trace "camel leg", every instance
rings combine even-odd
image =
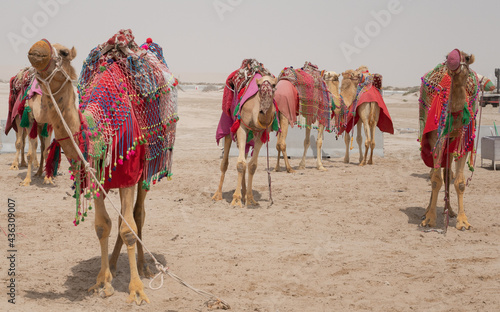
[[[424,219],[421,223],[421,226],[428,226],[432,227],[436,226],[436,219],[437,217],[436,208],[439,191],[443,183],[441,171],[442,169],[438,168],[433,170],[431,177],[432,192],[430,202],[425,214]]]
[[[370,157],[367,163],[370,165],[374,164],[373,163],[373,153],[375,146],[375,134],[376,126],[377,126],[380,114],[380,108],[376,102],[372,102],[371,105],[370,116],[369,120],[370,132]],[[366,151],[365,154],[366,155]],[[366,156],[365,157],[366,160]]]
[[[120,229],[120,235],[127,248],[127,252],[129,261],[130,273],[130,277],[129,290],[130,294],[127,300],[127,303],[136,302],[137,305],[141,305],[143,301],[149,304],[149,300],[144,291],[144,287],[139,275],[135,251],[135,248],[137,240],[135,236],[132,232],[138,233],[138,227],[134,219],[133,203],[135,186],[120,189],[120,194],[122,213],[123,217],[131,228],[129,228],[125,222],[122,222]]]
[[[246,167],[245,148],[247,135],[246,131],[241,127],[236,131],[239,153],[236,167],[238,174],[237,186],[233,195],[233,199],[231,203],[232,206],[237,206],[242,207],[242,194],[241,190],[244,182]],[[259,140],[254,140],[257,141]]]
[[[28,132],[27,128],[25,128],[18,126],[18,129],[22,129],[21,134],[22,135],[21,142],[21,162],[20,167],[27,167],[27,163],[25,155],[25,151],[26,137],[28,136]]]
[[[344,140],[346,147],[346,151],[344,159],[344,163],[349,163],[349,159],[350,143],[350,134],[347,132],[345,132]]]
[[[310,136],[311,128],[307,127],[306,128],[306,132],[304,142],[304,150],[302,158],[300,163],[299,164],[299,169],[305,169],[305,162],[307,151],[310,145]]]
[[[145,218],[145,210],[144,203],[147,192],[141,187],[143,180],[140,180],[137,185],[137,197],[136,202],[134,208],[134,220],[137,226],[137,233],[138,237],[142,240],[142,229],[144,224]],[[137,254],[137,268],[140,276],[148,278],[153,277],[153,274],[148,266],[145,261],[143,247],[141,243],[137,240],[137,246],[138,250]],[[123,240],[120,234],[119,236],[118,234],[112,254],[109,260],[109,264],[111,272],[114,278],[116,275],[117,262],[123,245]],[[119,228],[121,228],[122,221],[120,217],[118,222]]]
[[[230,135],[226,135],[224,139],[224,152],[220,167],[221,172],[221,176],[218,188],[214,195],[213,194],[212,200],[218,201],[223,199],[222,196],[222,188],[225,176],[228,166],[228,157],[231,146],[232,141]]]
[[[324,133],[324,125],[321,125],[320,123],[318,130],[318,136],[316,141],[317,153],[317,169],[322,171],[326,171],[326,170],[322,164],[322,148]]]
[[[253,196],[253,177],[257,168],[258,160],[258,156],[261,148],[263,144],[260,140],[256,139],[254,145],[254,149],[253,154],[248,164],[248,187],[246,197],[246,202],[247,206],[249,205],[253,205],[258,206],[258,204],[255,200]]]
[[[291,166],[289,162],[286,150],[286,140],[289,127],[289,122],[287,118],[283,115],[281,113],[280,118],[280,125],[281,131],[278,135],[276,149],[277,147],[278,153],[277,164],[274,171],[279,172],[280,170],[279,162],[280,156],[280,151],[283,155],[283,156],[287,172],[290,173],[296,172],[295,171]]]
[[[138,237],[142,240],[142,230],[144,225],[146,212],[145,211],[145,206],[144,204],[147,193],[145,189],[142,188],[142,179],[138,184],[137,197],[136,202],[134,208],[134,219],[137,226],[137,233]],[[139,275],[143,277],[150,278],[154,276],[149,267],[145,261],[143,246],[140,242],[137,242],[137,260],[138,258],[137,266]]]
[[[455,188],[457,193],[458,201],[458,212],[456,224],[456,228],[460,230],[465,229],[470,229],[471,225],[469,224],[465,213],[463,201],[463,197],[465,190],[465,180],[463,171],[465,166],[467,155],[464,156],[456,161],[456,177],[454,183]]]
[[[28,166],[27,173],[26,177],[23,182],[20,183],[21,186],[28,186],[30,185],[32,180],[31,179],[32,174],[33,162],[36,161],[36,157],[37,157],[36,153],[38,142],[38,138],[32,139],[30,137],[29,142],[29,150],[27,156]]]
[[[450,166],[450,168],[443,168],[443,178],[447,192],[445,195],[448,199],[449,200],[444,203],[447,205],[448,211],[448,215],[451,219],[452,218],[456,217],[456,213],[452,210],[450,199],[449,190],[450,190],[449,186],[451,181],[452,181],[452,177],[453,173]],[[450,161],[451,163],[451,158]]]
[[[362,142],[362,124],[364,125],[365,121],[364,120],[360,120],[357,124],[357,134],[356,141],[358,145],[359,151],[359,165],[363,167],[366,163],[366,153],[368,149],[366,141],[365,144],[365,155],[363,155]],[[367,127],[367,125],[363,126],[366,132]],[[364,134],[367,135],[366,133]]]
[[[95,229],[101,248],[101,267],[96,280],[96,284],[89,289],[89,292],[99,293],[101,297],[106,297],[110,296],[114,293],[114,289],[111,284],[113,277],[110,271],[108,256],[108,242],[112,224],[108,214],[105,208],[103,195],[94,200],[95,208]]]
[[[20,121],[19,117],[16,117],[15,121],[17,126],[18,131],[16,133],[16,141],[15,145],[16,151],[14,160],[11,165],[10,170],[19,170],[19,158],[21,154],[21,156],[22,164],[23,162],[25,167],[27,165],[26,164],[24,156],[24,137],[25,137],[24,133],[24,129],[20,125]]]
[[[50,132],[48,137],[41,137],[40,136],[42,153],[43,157],[41,157],[41,164],[42,164],[39,169],[40,175],[41,177],[43,173],[43,165],[44,161],[46,164],[47,158],[49,153],[48,148],[50,145],[50,141],[52,133],[51,134]],[[53,178],[55,179],[55,177],[49,177],[45,176],[43,184],[50,184],[55,185]]]

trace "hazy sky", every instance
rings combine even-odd
[[[368,1],[300,0],[146,0],[139,1],[125,0],[1,0],[0,5],[1,19],[0,79],[8,79],[23,67],[29,65],[26,54],[32,44],[42,38],[76,48],[79,53],[73,64],[79,73],[83,61],[93,47],[105,41],[120,29],[131,28],[139,45],[149,37],[163,47],[167,63],[176,76],[185,81],[223,81],[228,74],[239,67],[244,58],[256,58],[276,75],[286,66],[300,67],[307,61],[317,64],[319,68],[339,72],[366,64],[372,73],[382,73],[384,86],[419,86],[421,76],[444,59],[445,54],[456,48],[475,54],[476,61],[471,68],[484,75],[494,79],[494,67],[500,67],[500,42],[494,33],[499,29],[500,0],[479,1],[395,0]]]

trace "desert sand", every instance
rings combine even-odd
[[[416,95],[392,95],[384,97],[396,128],[395,135],[384,134],[384,157],[375,156],[373,165],[358,167],[358,154],[352,154],[350,164],[343,163],[343,158],[322,159],[327,172],[316,171],[314,158],[307,158],[307,168],[290,174],[285,171],[271,173],[273,205],[269,200],[265,148],[261,153],[254,181],[254,196],[261,206],[238,208],[230,205],[236,182],[236,157],[231,157],[223,191],[223,200],[216,203],[211,200],[220,179],[221,147],[215,143],[215,131],[221,111],[222,92],[179,91],[179,117],[174,157],[174,176],[172,181],[163,181],[152,188],[146,199],[146,220],[143,236],[146,246],[161,263],[192,286],[210,292],[230,304],[232,311],[274,312],[311,311],[500,311],[500,221],[498,214],[500,207],[500,171],[494,171],[489,160],[482,168],[480,153],[464,199],[466,214],[473,227],[466,232],[455,229],[455,219],[451,219],[447,233],[425,232],[418,226],[430,198],[429,170],[420,159],[417,139],[418,103]],[[166,276],[162,287],[157,290],[149,289],[149,279],[143,279],[151,303],[139,307],[127,303],[129,275],[126,248],[122,249],[117,275],[113,281],[115,294],[105,300],[86,291],[94,284],[100,265],[100,250],[93,224],[93,214],[76,228],[73,224],[74,208],[67,160],[63,161],[55,186],[42,184],[43,179],[36,177],[30,187],[18,186],[26,174],[26,168],[16,171],[9,170],[14,155],[0,153],[0,180],[1,186],[0,225],[4,232],[8,230],[8,201],[15,200],[15,278],[16,304],[8,303],[10,255],[7,236],[1,231],[0,275],[3,282],[0,298],[0,311],[158,311],[179,312],[208,311],[206,299]],[[482,110],[482,125],[500,124],[499,109],[488,106]],[[444,194],[442,190],[438,202],[438,230],[444,230],[443,201]],[[114,243],[117,233],[117,213],[108,205],[113,227],[110,244]],[[452,186],[451,203],[456,212],[457,200]],[[109,197],[118,205],[118,193],[114,190]],[[1,96],[2,112],[8,95],[4,92]],[[300,159],[291,158],[291,164],[296,170]],[[146,258],[154,270],[151,257]],[[276,158],[269,161],[274,166]]]

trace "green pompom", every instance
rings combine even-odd
[[[31,108],[29,106],[25,106],[25,108],[22,117],[20,125],[21,127],[28,128],[30,126],[29,119],[29,112],[31,112]]]

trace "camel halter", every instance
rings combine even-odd
[[[64,86],[67,81],[72,81],[70,77],[62,67],[61,57],[56,52],[56,67],[52,73],[45,79],[41,78],[38,72],[35,75],[45,87],[54,107],[58,114],[71,142],[84,166],[86,172],[90,174],[95,181],[102,193],[117,213],[122,221],[128,227],[135,237],[154,261],[156,267],[160,272],[157,274],[150,280],[149,285],[150,289],[155,290],[159,289],[163,286],[164,278],[163,274],[169,275],[171,278],[195,292],[209,299],[212,302],[206,304],[216,307],[220,306],[224,309],[230,309],[230,305],[223,300],[208,292],[196,288],[188,284],[179,277],[169,270],[169,268],[164,266],[157,260],[123,216],[120,210],[116,207],[95,175],[95,171],[85,159],[79,147],[75,141],[74,136],[66,123],[54,97]],[[66,78],[63,84],[56,93],[53,93],[50,87],[50,83],[56,72],[61,72]],[[160,276],[160,285],[157,287],[153,287],[152,283]]]

